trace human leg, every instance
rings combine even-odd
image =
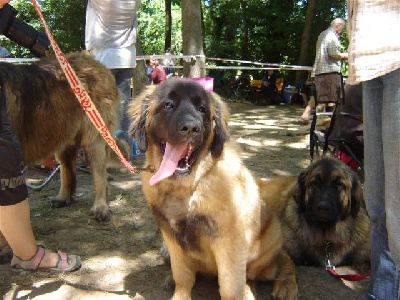
[[[14,257],[18,257],[18,261],[27,261],[33,258],[37,251],[37,244],[32,229],[30,219],[30,209],[28,199],[26,199],[21,202],[13,205],[4,206],[0,206],[0,230],[4,236],[13,251]],[[57,253],[46,250],[45,249],[43,258],[39,263],[38,268],[43,269],[53,268],[59,263],[59,256]],[[72,255],[69,257],[75,261],[70,262],[74,270],[80,266],[80,258]],[[15,262],[16,258],[13,259]]]
[[[16,137],[9,127],[7,117],[4,113],[4,105],[2,111],[0,127],[0,231],[12,249],[14,256],[13,261],[21,262],[32,259],[37,252],[37,244],[32,230],[30,216],[30,209],[27,197],[27,189],[21,169],[22,163],[22,157],[18,142]],[[42,250],[41,260],[37,262],[39,268],[51,268],[57,266],[60,258],[59,254]],[[71,255],[66,257],[68,267],[72,270],[79,268],[81,263],[79,257]]]
[[[2,232],[11,248],[13,249],[14,255],[18,256],[26,260],[32,257],[36,251],[36,243],[31,226],[30,219],[30,210],[28,201],[27,199],[14,205],[4,206],[0,206],[0,231]],[[17,219],[19,223],[15,224]]]
[[[389,171],[398,156],[399,147],[388,143],[388,139],[394,138],[398,140],[398,132],[393,135],[391,131],[395,129],[399,120],[399,109],[400,101],[395,105],[396,101],[384,91],[388,83],[384,82],[382,78],[377,78],[363,83],[364,143],[364,151],[365,159],[364,163],[365,175],[364,196],[369,214],[371,219],[371,280],[369,293],[365,299],[399,299],[399,271],[393,260],[392,254],[389,249],[388,232],[387,224],[391,224],[391,216],[386,205],[386,201],[391,198],[390,195],[393,191],[398,191],[399,186],[393,187],[393,176],[394,172],[398,171],[398,166]],[[399,213],[398,207],[393,213]],[[398,194],[396,194],[398,202]],[[396,117],[393,115],[397,113]]]
[[[123,97],[122,102],[122,108],[120,124],[120,134],[121,138],[125,140],[131,147],[132,143],[132,140],[129,134],[130,120],[128,114],[128,110],[129,104],[131,100],[131,79],[133,75],[133,69],[111,69],[115,77],[117,86],[119,90]]]
[[[33,258],[37,252],[37,244],[32,230],[30,218],[30,209],[28,199],[26,199],[18,203],[10,205],[0,205],[0,231],[4,236],[12,250],[14,255],[13,261],[15,261],[17,257],[19,262],[29,260]],[[54,268],[60,263],[60,257],[58,253],[44,250],[42,259],[38,263],[38,268],[43,269]],[[65,257],[67,260],[66,265],[70,270],[74,270],[80,267],[81,263],[79,257],[73,255]]]
[[[308,103],[308,98],[306,94],[307,93],[301,92],[300,93],[300,94],[302,98],[304,107],[306,107]]]
[[[383,149],[385,168],[385,205],[387,218],[386,223],[388,231],[389,247],[393,259],[396,264],[398,269],[400,268],[400,220],[398,216],[400,212],[400,159],[399,155],[400,147],[400,135],[399,137],[400,128],[400,69],[383,76],[384,90],[383,98],[384,98],[382,115],[383,133]]]
[[[309,101],[308,99],[307,105],[300,119],[300,122],[303,123],[308,123],[312,111],[315,107],[315,100],[314,96],[310,96]]]

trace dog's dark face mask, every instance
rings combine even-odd
[[[154,143],[159,145],[161,154],[163,159],[159,168],[155,175],[150,179],[150,184],[153,185],[174,174],[176,177],[184,177],[190,174],[192,167],[196,162],[201,151],[205,150],[203,145],[212,137],[210,148],[206,150],[210,151],[213,157],[219,157],[222,152],[224,142],[228,139],[229,135],[226,124],[222,124],[221,113],[221,108],[219,104],[210,93],[204,90],[201,86],[194,82],[187,80],[169,80],[159,85],[154,93],[149,97],[149,101],[155,101],[151,104],[153,111],[149,114],[141,114],[144,116],[151,115],[151,119],[144,120],[140,129],[136,131],[136,135],[141,141],[139,146],[142,148],[147,148],[147,138],[150,138]],[[147,126],[147,133],[151,135],[146,137],[145,130]]]
[[[299,213],[303,214],[305,218],[310,225],[321,229],[325,229],[335,225],[338,221],[343,220],[351,216],[355,218],[358,212],[362,193],[358,190],[361,189],[360,184],[355,175],[348,167],[338,160],[329,158],[324,158],[311,165],[307,170],[301,173],[298,180],[299,190],[296,200],[298,204]]]

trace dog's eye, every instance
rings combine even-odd
[[[200,113],[205,113],[206,111],[206,110],[205,106],[200,106],[199,105],[198,110]]]
[[[343,182],[339,181],[338,181],[334,184],[338,187],[336,188],[344,188],[345,186]]]
[[[166,103],[165,101],[164,108],[167,109],[172,109],[174,106],[172,101],[167,101]]]
[[[315,187],[320,185],[321,183],[321,181],[319,177],[317,175],[310,183],[310,185]]]
[[[337,178],[332,182],[336,187],[340,188],[344,188],[345,186],[345,185],[341,179],[342,178]]]

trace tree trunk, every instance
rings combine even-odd
[[[171,0],[165,0],[165,49],[164,47],[165,52],[169,49],[171,49],[171,44],[172,28],[172,24],[171,5]]]
[[[146,66],[144,60],[136,60],[137,64],[135,68],[134,68],[132,80],[132,96],[134,97],[140,93],[145,87],[147,83],[147,78],[145,70]],[[140,38],[138,37],[137,36],[136,47],[136,54],[139,55],[143,55]]]
[[[241,58],[245,60],[249,58],[248,55],[248,49],[249,31],[248,12],[247,1],[245,0],[240,0],[240,4],[241,8],[243,25],[242,35],[241,44]]]
[[[201,0],[181,0],[182,18],[182,29],[183,51],[183,55],[199,55],[197,58],[190,61],[183,61],[183,72],[185,77],[203,77],[206,75],[205,62],[202,27]]]
[[[299,58],[298,65],[306,65],[307,63],[307,55],[309,51],[310,35],[313,19],[314,18],[316,1],[314,0],[308,0],[306,14],[305,23],[302,35],[301,44],[301,46]],[[307,74],[303,71],[297,71],[296,74],[296,84],[303,78],[307,76]]]

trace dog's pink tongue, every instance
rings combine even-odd
[[[150,185],[154,185],[164,179],[172,175],[175,171],[179,161],[182,157],[187,148],[187,144],[182,144],[174,146],[166,142],[166,147],[160,167],[156,173],[150,178],[149,183]]]

